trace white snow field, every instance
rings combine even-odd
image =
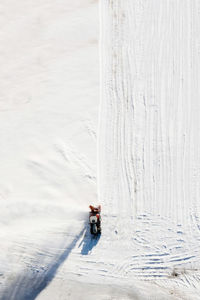
[[[193,300],[200,299],[200,138],[200,88],[198,84],[200,77],[200,0],[101,0],[99,5],[95,0],[29,0],[2,0],[0,4],[0,88],[0,198],[1,202],[0,219],[0,300],[89,300],[140,299],[153,300],[174,299]],[[91,238],[88,229],[88,207],[89,203],[102,205],[102,235],[98,238]],[[100,11],[100,52],[98,49]],[[100,55],[100,81],[99,76],[99,51]],[[99,89],[101,94],[99,110]]]
[[[68,256],[70,251],[85,228],[88,215],[88,204],[97,202],[96,181],[96,132],[98,117],[99,91],[98,16],[98,3],[94,1],[76,0],[61,0],[57,1],[49,0],[1,0],[0,5],[0,139],[0,284],[0,299],[20,299],[35,299],[41,291],[53,278],[58,268]]]

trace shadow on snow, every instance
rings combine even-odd
[[[46,270],[38,271],[35,265],[35,270],[27,270],[25,274],[19,275],[18,279],[14,281],[11,285],[7,286],[6,288],[0,296],[0,300],[34,300],[48,285],[53,279],[60,266],[62,265],[69,255],[75,246],[77,242],[83,234],[85,230],[85,225],[80,233],[74,238],[70,244],[65,245],[65,249],[60,255],[56,256],[52,263],[46,267]]]
[[[100,236],[102,235],[98,234],[97,236],[93,236],[91,235],[89,226],[87,226],[84,236],[81,242],[78,247],[80,248],[82,245],[81,254],[84,255],[88,255],[92,250],[98,243],[100,239]]]

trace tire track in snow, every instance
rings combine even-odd
[[[170,2],[146,1],[107,1],[102,3],[103,25],[103,44],[102,54],[107,56],[103,58],[102,85],[103,90],[100,119],[99,157],[100,167],[100,198],[107,208],[106,213],[109,217],[109,210],[113,210],[117,217],[115,222],[118,234],[125,239],[136,234],[138,223],[137,216],[146,212],[152,215],[149,227],[151,238],[150,245],[162,254],[165,242],[164,237],[160,245],[156,243],[162,230],[155,229],[152,224],[158,215],[157,227],[163,226],[161,215],[166,219],[165,225],[172,224],[173,245],[167,244],[169,259],[165,261],[165,266],[146,267],[147,274],[151,270],[157,271],[171,269],[175,263],[181,263],[185,261],[199,263],[199,255],[196,249],[195,233],[191,231],[190,213],[198,198],[198,194],[193,195],[194,205],[190,200],[193,181],[190,174],[193,166],[195,145],[199,150],[199,141],[191,140],[191,120],[198,97],[193,93],[198,87],[192,83],[192,78],[198,77],[198,71],[190,66],[198,50],[194,48],[194,33],[198,25],[198,13],[195,13],[197,2],[179,1]],[[113,272],[127,272],[128,264],[126,260],[117,266]],[[138,261],[139,266],[133,268],[137,274],[144,269],[142,255]],[[185,236],[181,238],[181,231],[173,229],[180,224],[184,228]],[[196,131],[195,126],[200,123],[196,117],[192,123],[193,135]],[[137,251],[135,242],[132,242],[130,251]],[[145,241],[142,235],[140,248],[144,247]],[[113,220],[108,220],[113,230]],[[196,160],[198,163],[198,155],[196,150]],[[140,234],[144,235],[144,230],[140,230]],[[151,249],[141,250],[147,253]],[[129,217],[134,215],[134,221]],[[187,232],[192,232],[191,238]],[[125,220],[125,215],[130,221]],[[196,226],[196,232],[200,229]]]

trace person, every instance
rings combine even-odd
[[[95,207],[91,205],[89,207],[92,213],[100,213],[101,211],[101,205],[100,205],[96,207]]]
[[[93,216],[96,216],[97,220],[97,222],[96,225],[97,223],[98,232],[101,233],[101,205],[99,205],[96,207],[95,207],[91,205],[89,207],[90,209],[89,218]]]

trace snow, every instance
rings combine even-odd
[[[199,168],[200,164],[199,147],[199,52],[200,4],[198,0],[168,0],[164,1],[150,0],[101,0],[99,4],[93,0],[25,1],[3,0],[0,4],[1,15],[0,24],[0,63],[1,67],[0,82],[0,134],[1,138],[0,157],[0,198],[1,202],[0,219],[0,300],[88,299],[159,299],[200,299],[199,270],[200,261]],[[102,236],[97,238],[91,238],[88,228],[88,204],[102,204]],[[100,46],[98,44],[100,26]]]
[[[0,234],[1,238],[0,261],[1,299],[34,299],[44,286],[47,281],[54,276],[57,269],[62,262],[67,257],[68,253],[85,226],[89,204],[96,201],[96,133],[98,110],[99,77],[98,72],[98,26],[97,22],[98,10],[97,3],[81,1],[41,1],[24,1],[17,2],[11,1],[2,1],[0,5],[2,25],[0,39],[1,56],[0,125],[1,144],[0,151],[1,162],[0,175],[1,179],[0,188],[1,207],[0,216]]]
[[[109,222],[114,241],[112,245],[119,252],[114,262],[114,269],[119,276],[129,279],[134,276],[148,280],[157,278],[156,283],[163,286],[178,285],[180,290],[187,286],[188,290],[193,286],[197,288],[196,292],[199,297],[199,265],[200,261],[199,250],[200,245],[199,232],[199,182],[197,172],[199,164],[199,88],[197,84],[199,76],[199,52],[198,48],[199,8],[199,1],[109,1],[102,1],[102,62],[103,66],[102,75],[102,100],[101,107],[99,153],[99,195]],[[176,273],[181,280],[169,280]],[[113,272],[113,268],[108,266],[108,273]],[[114,240],[114,231],[117,236]]]

